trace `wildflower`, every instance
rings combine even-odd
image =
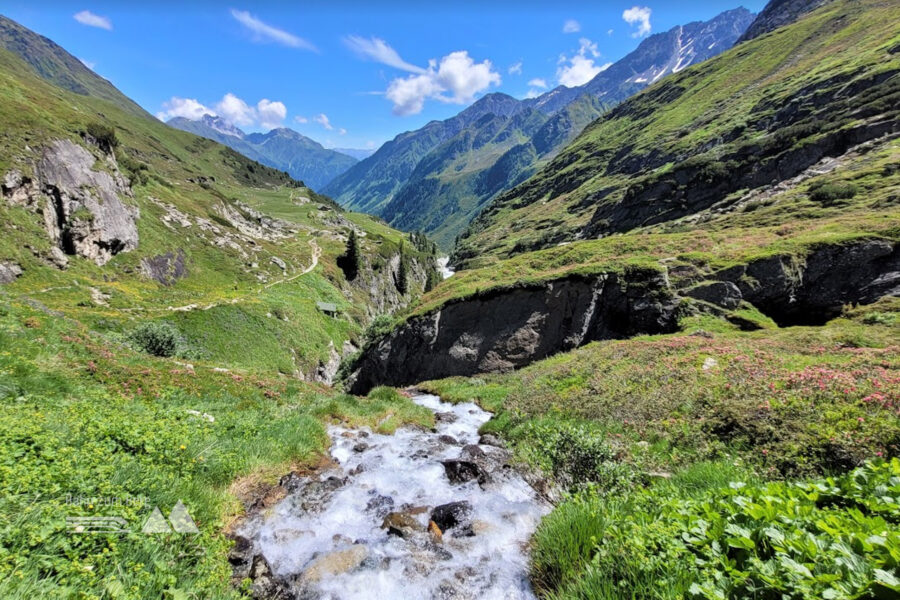
[[[181,446],[180,444],[180,450],[184,451],[185,449],[186,451],[186,446],[182,444]]]

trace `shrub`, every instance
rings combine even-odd
[[[94,139],[99,147],[103,150],[108,153],[112,152],[119,144],[114,128],[97,122],[94,122],[87,125],[86,130],[86,134]]]
[[[175,356],[183,345],[183,340],[178,330],[173,324],[166,322],[151,322],[141,323],[130,335],[130,339],[134,345],[143,351],[158,357],[168,357]]]
[[[582,426],[563,424],[534,426],[531,432],[536,460],[542,468],[550,472],[555,480],[566,489],[573,490],[592,488],[603,494],[626,488],[633,480],[634,474],[631,468],[617,459],[616,451],[607,444],[603,436]]]
[[[810,198],[812,201],[824,204],[829,204],[842,199],[851,199],[857,194],[858,190],[857,186],[848,182],[833,182],[831,183],[821,183],[810,187]]]

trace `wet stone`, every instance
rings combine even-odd
[[[528,541],[540,519],[549,509],[515,469],[502,468],[508,461],[508,453],[495,445],[473,443],[479,439],[478,430],[491,416],[472,404],[448,404],[431,395],[414,396],[412,401],[438,414],[433,432],[417,427],[402,427],[390,436],[336,425],[329,428],[334,466],[319,476],[288,475],[281,483],[290,495],[268,508],[259,510],[239,533],[252,543],[243,567],[249,573],[254,555],[261,554],[271,568],[254,581],[251,595],[270,600],[289,588],[292,600],[369,600],[373,598],[400,598],[404,600],[502,598],[512,600],[534,600],[528,581]]]

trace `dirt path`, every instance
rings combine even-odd
[[[277,285],[281,285],[292,281],[314,270],[318,264],[322,252],[320,247],[316,243],[314,239],[308,242],[312,249],[312,263],[306,268],[298,273],[267,284],[256,290],[255,295],[259,295],[265,290],[269,289]],[[167,307],[166,311],[177,312],[189,312],[195,310],[209,310],[215,307],[227,304],[236,304],[245,300],[253,293],[244,296],[233,298],[229,300],[217,302],[202,306],[196,304],[192,304],[176,307]]]

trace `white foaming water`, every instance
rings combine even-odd
[[[491,416],[472,403],[450,405],[431,395],[415,396],[414,401],[438,413],[436,433],[415,428],[399,428],[393,436],[331,426],[332,454],[340,469],[323,474],[318,480],[331,483],[305,485],[272,508],[256,525],[252,539],[277,576],[294,581],[304,598],[351,599],[480,599],[513,600],[534,598],[527,577],[528,563],[527,542],[547,509],[532,489],[513,469],[499,469],[483,487],[475,481],[451,484],[440,461],[458,459],[463,445],[477,444],[479,427]],[[470,502],[473,536],[465,537],[457,529],[444,532],[442,542],[436,543],[425,529],[434,506],[460,501]],[[404,539],[381,528],[388,511],[404,512],[415,517],[422,528]],[[330,563],[324,570],[310,566]],[[348,554],[354,558],[331,560]],[[489,452],[496,449],[479,446]]]
[[[443,279],[446,279],[452,276],[456,272],[449,267],[449,257],[442,257],[437,260],[438,269],[441,274]]]

